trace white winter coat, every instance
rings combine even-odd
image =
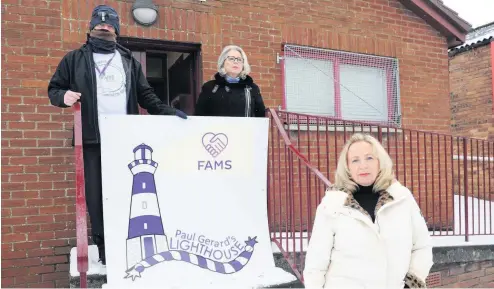
[[[405,282],[411,288],[425,288],[425,280],[433,264],[431,240],[425,221],[413,196],[409,190],[396,181],[387,190],[381,193],[375,210],[376,215],[374,224],[367,212],[356,202],[352,195],[341,191],[328,190],[317,210],[314,224],[307,251],[303,275],[306,288],[387,288],[391,289],[404,288]]]

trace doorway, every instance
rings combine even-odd
[[[120,44],[132,51],[133,56],[141,63],[143,72],[157,96],[166,104],[181,110],[189,115],[193,115],[196,101],[201,88],[202,71],[201,62],[201,44],[197,43],[188,43],[146,39],[123,37],[118,40]],[[148,112],[141,108],[141,114],[145,114]]]

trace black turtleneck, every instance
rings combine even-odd
[[[373,222],[374,222],[375,218],[375,208],[379,198],[379,194],[372,191],[373,187],[373,185],[369,186],[363,186],[359,185],[356,192],[355,191],[353,195],[355,199],[364,210],[368,212],[371,217]]]

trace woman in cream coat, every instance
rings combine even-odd
[[[329,189],[317,209],[314,225],[307,252],[303,275],[306,288],[426,288],[425,280],[433,263],[431,240],[424,218],[411,192],[394,178],[392,161],[382,145],[372,136],[358,133],[352,136],[345,146],[339,158],[334,187]]]

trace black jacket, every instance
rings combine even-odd
[[[239,83],[228,83],[225,78],[218,73],[215,74],[215,79],[207,82],[203,85],[195,109],[195,115],[202,116],[215,116],[238,117],[246,117],[246,107],[250,109],[249,117],[265,117],[265,106],[258,86],[253,83],[253,79],[248,75],[245,79],[241,79]],[[250,88],[250,92],[251,96],[250,103],[246,103],[245,90],[246,87]]]
[[[64,104],[64,95],[67,90],[81,93],[81,111],[83,135],[83,143],[88,144],[96,144],[100,143],[100,135],[98,121],[98,116],[96,88],[96,79],[94,63],[92,51],[90,45],[86,43],[80,48],[67,53],[60,62],[48,85],[48,95],[52,105],[64,108],[69,107]],[[139,114],[139,105],[153,115],[170,115],[175,114],[176,110],[164,104],[154,92],[153,88],[148,83],[143,73],[140,63],[134,58],[129,50],[118,44],[117,48],[121,55],[124,69],[127,79],[126,83],[127,95],[127,114]]]

